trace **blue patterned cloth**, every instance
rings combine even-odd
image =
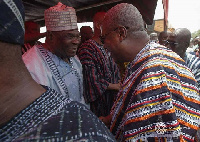
[[[196,80],[197,80],[198,84],[198,88],[200,89],[200,58],[198,57],[196,57],[195,52],[191,52],[193,53],[186,53],[184,59],[187,65],[191,70],[194,75]]]
[[[1,8],[0,17],[0,41],[17,44],[23,45],[24,43],[24,15],[24,8],[22,4],[21,0],[1,0],[0,3],[0,10]]]
[[[83,105],[75,101],[72,101],[65,96],[59,94],[55,91],[45,86],[46,92],[38,98],[31,104],[14,117],[6,124],[0,128],[0,142],[21,141],[61,141],[84,141],[91,142],[95,141],[102,142],[111,142],[115,141],[114,137],[103,123],[89,110]]]

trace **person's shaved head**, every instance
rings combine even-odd
[[[175,31],[176,37],[176,41],[178,44],[175,49],[176,49],[175,52],[181,56],[183,58],[187,48],[189,47],[191,37],[191,33],[188,29],[184,28],[180,28]]]

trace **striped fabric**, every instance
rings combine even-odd
[[[196,80],[197,80],[198,84],[198,88],[200,89],[200,58],[198,57],[196,57],[195,53],[191,54],[193,53],[186,53],[184,59],[187,65],[191,70],[194,75]]]
[[[120,79],[120,73],[116,63],[114,61],[110,56],[108,52],[104,49],[102,45],[100,45],[96,42],[95,41],[90,39],[91,40],[89,40],[82,44],[78,51],[78,56],[82,64],[83,69],[84,91],[83,90],[86,103],[90,103],[90,107],[93,112],[98,116],[107,116],[110,112],[110,110],[114,102],[114,100],[117,94],[117,92],[112,90],[107,90],[107,88],[109,84],[107,83],[117,83]]]
[[[135,59],[128,65],[123,82],[122,88],[118,94],[116,101],[113,106],[111,111],[112,119],[110,130],[116,137],[118,141],[165,141],[178,141],[183,140],[190,141],[194,141],[195,135],[200,123],[200,98],[196,80],[183,60],[175,53],[165,47],[155,43],[148,43],[137,55]]]

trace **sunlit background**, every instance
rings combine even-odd
[[[168,26],[175,29],[178,28],[188,28],[192,33],[198,30],[200,30],[200,0],[169,0],[168,20]],[[155,11],[154,20],[161,19],[165,18],[164,17],[164,12],[162,2],[162,0],[158,0],[157,6]],[[78,23],[78,29],[81,30],[79,29],[83,26],[91,26],[93,29],[93,23],[91,22],[88,22],[84,23]],[[45,27],[41,27],[41,32],[45,32],[46,30],[46,28]],[[41,42],[44,43],[45,39],[46,38],[44,38],[40,39]]]
[[[194,32],[200,29],[200,0],[169,0],[168,20],[170,26],[171,26],[176,29],[177,28],[187,28],[192,32]],[[162,4],[162,0],[158,0],[157,7],[155,13],[154,20],[159,19],[163,19],[164,17],[164,13]]]

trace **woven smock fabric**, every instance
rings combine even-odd
[[[0,3],[0,10],[1,8],[0,17],[0,41],[6,42],[10,43],[23,45],[24,43],[24,31],[25,33],[24,24],[24,16],[25,18],[24,12],[24,8],[22,3],[21,0],[1,0]]]
[[[83,82],[84,89],[83,93],[86,103],[90,103],[90,107],[93,112],[98,116],[106,116],[110,114],[110,110],[113,104],[117,94],[117,91],[111,90],[106,90],[109,84],[107,83],[112,83],[117,84],[120,79],[120,73],[116,63],[114,61],[111,57],[109,53],[103,48],[104,47],[93,40],[91,39],[81,45],[79,49],[77,54],[82,64],[83,68],[83,76],[84,84]]]
[[[54,54],[44,48],[42,44],[38,45],[36,45],[27,52],[22,56],[23,60],[33,79],[38,83],[43,85],[48,86],[55,90],[59,93],[64,95],[75,101],[81,102],[81,103],[85,104],[84,98],[83,95],[83,83],[82,70],[82,66],[79,60],[76,56],[69,59],[70,63],[68,63],[63,60]]]
[[[122,88],[119,92],[116,100],[111,111],[112,118],[110,130],[115,136],[118,141],[137,141],[141,140],[156,141],[181,141],[179,140],[193,141],[200,122],[200,99],[196,80],[182,58],[167,48],[155,43],[148,43],[137,55],[133,61],[128,65],[122,85]]]
[[[66,97],[57,93],[56,91],[51,89],[48,87],[44,87],[47,91],[38,98],[31,104],[26,108],[19,113],[0,129],[0,142],[21,141],[27,141],[25,142],[34,141],[61,141],[86,141],[90,142],[97,141],[113,142],[115,141],[113,136],[104,124],[89,110],[83,105],[77,102],[73,101]]]
[[[198,84],[198,88],[200,89],[200,59],[198,56],[197,58],[194,52],[194,56],[192,53],[186,53],[184,59],[187,65],[191,70],[194,75],[196,80],[197,80]]]

